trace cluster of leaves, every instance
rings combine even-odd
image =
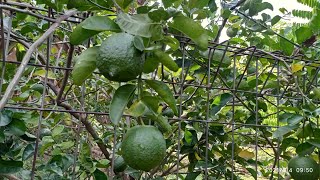
[[[93,139],[87,136],[86,131],[78,135],[79,131],[68,127],[77,125],[66,113],[40,113],[33,111],[16,111],[6,110],[0,113],[0,148],[0,173],[14,173],[18,176],[29,177],[35,148],[38,119],[44,119],[41,123],[42,131],[39,135],[40,140],[39,153],[40,159],[37,163],[37,176],[49,179],[66,179],[76,177],[82,179],[92,176],[96,179],[107,179],[104,169],[111,168],[111,162],[100,155],[94,155],[95,141],[104,141],[110,153],[115,148],[117,155],[121,155],[120,145],[123,134],[133,124],[144,122],[154,124],[166,134],[168,154],[163,163],[155,170],[148,173],[149,177],[158,176],[169,179],[178,162],[182,171],[188,174],[178,176],[182,179],[204,178],[206,169],[209,176],[217,179],[242,178],[248,175],[269,177],[272,172],[270,168],[275,162],[284,167],[293,154],[316,156],[320,147],[319,130],[317,122],[320,111],[316,104],[320,96],[319,89],[312,84],[302,85],[298,83],[317,76],[316,62],[306,62],[294,61],[290,64],[279,63],[279,69],[275,68],[275,61],[269,57],[259,58],[244,55],[232,59],[232,53],[227,51],[225,46],[217,46],[215,51],[208,49],[209,41],[219,36],[219,26],[215,23],[220,18],[226,19],[227,34],[230,38],[229,43],[246,47],[254,46],[269,51],[281,51],[286,55],[292,55],[295,49],[294,43],[303,45],[300,50],[309,59],[317,59],[319,55],[317,48],[311,48],[303,43],[319,31],[317,13],[313,14],[309,24],[297,27],[278,26],[281,19],[279,15],[272,17],[263,10],[273,10],[272,4],[258,0],[247,0],[234,12],[230,10],[241,1],[224,1],[219,7],[216,0],[162,0],[160,5],[158,1],[128,0],[37,0],[37,5],[42,4],[59,12],[73,8],[84,12],[94,12],[93,16],[88,17],[75,27],[71,33],[65,32],[66,24],[62,24],[55,34],[60,41],[68,37],[72,45],[80,45],[81,54],[74,58],[75,64],[72,74],[72,82],[75,86],[67,86],[65,93],[71,91],[68,102],[76,109],[81,109],[85,103],[85,111],[110,112],[108,117],[92,115],[87,117],[102,139]],[[107,80],[96,71],[96,56],[99,45],[104,38],[118,32],[125,32],[135,36],[134,47],[143,52],[146,59],[142,78],[120,85]],[[37,82],[45,77],[46,71],[28,67],[22,80],[25,83],[20,86],[10,103],[22,104],[34,101],[32,105],[39,106],[44,87]],[[13,23],[13,30],[23,38],[31,41],[43,34],[48,27],[48,23],[29,16],[17,13]],[[3,90],[14,74],[16,65],[7,64]],[[48,76],[51,81],[59,83],[65,73],[50,70]],[[116,174],[120,178],[126,174],[138,179],[142,173],[128,167],[124,172]],[[21,61],[25,51],[23,45],[15,44],[17,61]],[[56,108],[51,101],[57,97],[48,90],[47,108]],[[90,93],[81,101],[83,83]],[[213,83],[213,89],[192,86]],[[59,65],[63,66],[67,55],[63,54]],[[97,46],[82,48],[89,41]],[[260,97],[253,92],[261,92],[267,94]],[[56,64],[54,54],[49,63]],[[257,145],[259,151],[255,152],[251,145]],[[114,127],[119,138],[114,139]],[[305,90],[303,96],[297,86]],[[275,161],[276,157],[282,157],[281,161]],[[47,49],[43,45],[39,51]],[[177,161],[177,153],[182,155]],[[257,164],[259,173],[254,169]],[[77,155],[78,145],[81,151]],[[38,62],[35,58],[30,63]],[[281,34],[285,39],[276,35]],[[254,158],[257,152],[258,159]],[[186,120],[178,123],[180,119]]]

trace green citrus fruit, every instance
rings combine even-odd
[[[174,113],[172,109],[170,108],[165,109],[162,113],[163,115],[171,118],[174,117]]]
[[[114,164],[114,172],[119,173],[117,172],[122,172],[127,168],[127,164],[125,162],[122,156],[119,156],[115,159]]]
[[[288,170],[291,176],[294,180],[318,180],[319,176],[319,166],[315,160],[310,157],[306,157],[298,156],[291,159],[288,164]]]
[[[34,84],[31,88],[31,89],[40,93],[43,93],[44,87],[42,84]]]
[[[235,37],[237,35],[238,29],[230,27],[229,27],[226,32],[228,37]]]
[[[156,127],[152,126],[148,126],[142,125],[144,126],[136,126],[129,129],[125,135],[123,141],[121,145],[124,161],[132,168],[145,171],[149,171],[159,165],[162,161],[165,156],[166,152],[166,143],[164,138],[160,131]]]
[[[134,43],[134,36],[126,33],[116,33],[107,38],[105,41],[103,41],[99,49],[97,59],[97,67],[102,74],[108,79],[112,81],[123,82],[129,81],[134,79],[143,71],[144,61],[142,57],[142,52],[135,48]]]

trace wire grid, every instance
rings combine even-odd
[[[298,84],[303,88],[303,93],[309,94],[313,86],[318,87],[317,83],[319,68],[318,62],[308,60],[299,55],[291,57],[284,56],[279,52],[267,52],[251,47],[245,48],[233,45],[228,42],[222,44],[210,43],[207,61],[195,58],[193,54],[194,44],[185,37],[180,37],[180,50],[183,54],[180,78],[174,81],[163,81],[173,89],[180,88],[176,95],[180,110],[178,117],[169,118],[171,124],[179,126],[169,138],[177,139],[168,150],[168,154],[174,155],[176,160],[165,162],[169,168],[160,170],[164,167],[163,163],[155,172],[146,173],[141,177],[148,179],[157,174],[168,178],[179,179],[184,175],[189,173],[185,165],[188,161],[184,149],[184,132],[191,131],[188,126],[196,124],[203,128],[205,149],[197,149],[198,156],[202,157],[203,165],[198,167],[194,173],[200,173],[201,178],[208,179],[215,177],[219,179],[236,179],[235,175],[243,175],[250,173],[237,163],[236,145],[242,146],[240,142],[236,141],[237,137],[254,140],[254,144],[247,144],[243,148],[253,152],[255,156],[251,162],[251,168],[257,171],[269,171],[270,179],[282,177],[285,172],[276,172],[276,166],[279,170],[281,158],[279,154],[273,152],[279,152],[280,140],[274,141],[269,136],[257,133],[266,129],[276,130],[279,126],[280,106],[283,100],[287,100],[293,107],[302,101],[301,94],[297,89],[295,84],[291,82],[281,83],[281,77],[283,73],[283,63],[291,64],[295,60],[305,62],[306,66],[314,70],[313,76],[304,76]],[[72,67],[66,67],[66,63],[52,61],[51,48],[53,38],[48,38],[45,59],[28,64],[28,67],[34,67],[34,70],[45,69],[45,75],[39,79],[39,83],[45,84],[45,88],[40,99],[40,103],[22,102],[18,104],[10,102],[6,105],[5,109],[15,109],[40,113],[37,128],[37,138],[34,157],[32,161],[31,176],[33,180],[37,170],[37,163],[41,160],[38,153],[40,139],[39,135],[44,121],[48,119],[51,113],[66,115],[70,113],[72,124],[69,128],[76,130],[75,145],[71,151],[75,154],[72,169],[73,174],[72,179],[78,179],[80,170],[77,165],[83,142],[88,141],[80,137],[80,132],[90,139],[90,135],[86,134],[85,127],[90,125],[105,133],[97,135],[105,138],[103,143],[106,143],[107,153],[102,153],[111,159],[112,166],[107,172],[110,177],[114,176],[112,172],[118,144],[125,132],[126,128],[136,123],[133,117],[124,114],[123,123],[117,127],[111,125],[107,110],[100,106],[102,101],[110,101],[110,96],[102,86],[105,80],[101,78],[99,74],[93,74],[98,81],[87,80],[82,87],[74,87],[68,83],[69,90],[64,91],[62,103],[73,104],[72,108],[63,105],[57,106],[52,92],[57,95],[57,90],[52,88],[54,81],[48,77],[49,70],[62,73],[72,70]],[[229,141],[231,146],[230,162],[224,162],[229,167],[225,170],[231,172],[230,178],[221,173],[217,165],[218,158],[209,158],[216,152],[215,145],[228,144]],[[218,96],[226,93],[231,94],[233,99],[226,104],[226,108],[229,108],[230,116],[221,119],[217,114],[210,114],[214,99]],[[4,89],[5,72],[8,65],[18,66],[20,62],[6,60],[6,47],[2,45],[2,68],[0,89]],[[258,167],[258,161],[260,153],[267,154],[276,159],[272,167],[264,170]],[[200,112],[195,101],[191,99],[200,91],[205,93],[201,96],[205,103],[205,113],[196,115],[185,115],[187,111],[198,113]],[[192,75],[190,63],[199,65],[207,73],[204,77],[191,81],[186,78]],[[2,44],[8,44],[8,39],[19,42],[23,41],[10,29],[1,29]],[[259,117],[259,112],[263,111],[259,104],[262,101],[275,109],[272,113],[263,112],[263,117]],[[255,84],[254,88],[249,88],[242,84],[249,76],[249,68],[255,78],[251,83]],[[240,121],[237,115],[240,110],[248,112],[252,115],[247,122]],[[223,65],[225,56],[232,58],[232,70],[228,71]],[[276,125],[269,125],[260,121],[268,116],[276,120]],[[217,51],[223,52],[220,59],[212,59]],[[224,141],[219,140],[222,136],[231,134],[231,139]],[[269,140],[269,144],[259,144],[262,138]],[[271,64],[266,67],[262,66],[261,61],[267,61]],[[54,15],[49,9],[47,17],[54,19]],[[248,103],[247,97],[254,97],[255,100]],[[35,54],[35,59],[42,58],[39,54]],[[220,128],[229,130],[218,133]],[[75,93],[66,95],[72,89]],[[3,18],[1,18],[1,28],[3,27]],[[262,178],[258,174],[255,179]],[[97,121],[102,124],[96,126]],[[191,87],[192,91],[186,91]],[[91,144],[93,148],[98,146]],[[83,17],[76,17],[83,20]],[[18,89],[16,94],[20,94]],[[92,99],[97,100],[92,103]],[[70,22],[75,23],[74,19]],[[69,79],[69,83],[73,81]]]

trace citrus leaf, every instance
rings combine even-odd
[[[72,77],[75,85],[81,85],[93,72],[96,68],[96,58],[99,47],[95,46],[96,47],[92,47],[84,51],[78,56],[75,59],[76,62],[72,72]]]
[[[94,176],[94,180],[108,180],[108,178],[105,173],[101,171],[98,169],[96,169],[93,174]]]
[[[27,128],[24,121],[19,120],[15,119],[8,125],[8,127],[9,131],[13,134],[19,136],[24,135],[26,130],[27,130]]]
[[[172,130],[171,126],[168,121],[167,117],[165,117],[159,114],[157,114],[153,112],[152,114],[148,114],[147,117],[159,124],[164,130],[166,132],[171,132]]]
[[[139,14],[131,15],[131,16],[125,13],[120,13],[117,17],[117,23],[122,30],[129,33],[133,35],[137,35],[143,37],[150,38],[153,36],[157,36],[162,33],[161,32],[161,27],[159,23],[155,23],[149,18],[148,14]]]
[[[169,106],[173,111],[176,116],[178,115],[178,110],[177,108],[175,99],[172,92],[166,84],[160,81],[152,80],[146,80],[146,82],[151,88],[155,90],[158,94]]]
[[[171,5],[177,1],[179,0],[162,0],[162,2],[165,8],[167,8],[171,6]]]
[[[159,63],[154,56],[150,57],[152,56],[148,56],[146,59],[145,64],[144,62],[143,72],[146,73],[150,73],[152,72],[158,67]]]
[[[320,139],[318,138],[316,139],[311,139],[307,140],[308,143],[320,149]]]
[[[35,144],[28,144],[24,150],[22,156],[22,160],[24,161],[30,158],[34,153],[35,148]]]
[[[70,43],[74,45],[78,45],[80,44],[87,39],[103,31],[121,32],[119,31],[121,31],[119,27],[114,21],[110,19],[106,16],[91,16],[76,26],[76,27],[73,31],[70,36]]]
[[[134,42],[134,45],[138,50],[143,51],[145,49],[143,39],[139,36],[135,36],[134,39],[133,44]]]
[[[82,29],[83,28],[88,30],[101,31],[106,31],[119,32],[121,31],[118,25],[112,20],[107,16],[92,16],[83,21]]]
[[[162,51],[156,50],[154,53],[156,60],[158,60],[160,62],[170,70],[175,71],[173,72],[177,72],[179,69],[178,65],[173,60],[168,54]]]
[[[0,159],[0,174],[10,174],[18,172],[21,170],[22,170],[23,164],[23,162],[21,161],[16,161],[10,160],[8,161]]]
[[[220,112],[221,109],[226,106],[227,103],[232,99],[232,95],[228,93],[223,93],[225,94],[222,94],[214,99],[210,112],[210,114],[214,116],[215,115],[219,112]]]
[[[99,4],[100,6],[105,7],[111,7],[112,3],[112,0],[89,0],[91,1],[85,0],[69,0],[66,7],[70,9],[75,8],[80,11],[88,11],[97,10],[101,10],[101,8],[95,4]],[[92,3],[90,2],[94,2],[94,4]]]
[[[123,10],[127,8],[133,1],[134,0],[116,0],[117,3]]]
[[[247,160],[251,159],[256,155],[254,153],[246,150],[243,150],[239,152],[238,155],[238,156],[243,158]]]
[[[124,110],[133,94],[136,88],[136,86],[129,84],[127,84],[120,87],[116,90],[111,102],[110,109],[110,116],[112,123],[116,125],[118,124],[120,120]]]
[[[202,49],[207,49],[208,43],[208,39],[209,37],[206,30],[200,24],[189,18],[184,16],[177,16],[173,18],[173,22],[168,24],[170,25],[169,26],[181,32],[187,36],[193,41],[194,41],[196,45],[197,45]]]
[[[62,131],[63,133],[64,127],[63,125],[57,125],[52,131],[52,136],[53,138],[58,136],[61,135]]]
[[[201,9],[207,5],[208,5],[209,1],[210,0],[190,0],[189,3],[189,8],[191,9],[196,8]]]
[[[315,147],[316,146],[312,146],[314,145],[307,142],[304,143],[302,143],[298,145],[296,149],[296,153],[301,156],[304,156],[310,154],[314,151]]]
[[[294,63],[296,64],[292,64],[291,69],[293,73],[297,72],[303,69],[304,65],[299,63]]]
[[[280,47],[286,55],[291,55],[294,49],[294,45],[286,40],[287,39],[280,38]]]
[[[170,48],[174,51],[178,50],[180,45],[180,43],[177,39],[170,36],[165,36],[163,40],[163,42],[169,46],[170,46]]]
[[[128,114],[134,117],[138,117],[143,115],[144,114],[147,107],[145,105],[142,101],[137,101],[133,103],[130,107],[127,112]]]
[[[159,106],[159,102],[158,98],[151,96],[143,96],[141,100],[142,100],[142,101],[146,106],[147,108],[148,106],[148,109],[156,113],[159,107],[158,104]]]
[[[3,126],[5,126],[9,124],[12,120],[11,117],[10,119],[8,115],[3,113],[4,112],[0,112],[0,127]]]
[[[286,134],[295,129],[298,128],[298,125],[285,125],[287,126],[282,126],[278,128],[274,133],[273,131],[273,137],[276,138],[281,138]]]
[[[46,70],[42,70],[44,69],[36,71],[33,73],[33,76],[39,76],[43,78],[47,77],[46,76]],[[51,71],[48,71],[47,78],[50,79],[56,79],[56,78],[55,74]]]

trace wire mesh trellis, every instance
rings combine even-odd
[[[296,107],[301,103],[305,94],[310,94],[312,87],[317,87],[319,63],[309,60],[298,54],[290,57],[284,55],[280,52],[268,52],[252,47],[242,47],[225,42],[221,44],[211,42],[206,53],[200,59],[195,54],[194,44],[184,37],[174,36],[180,39],[180,51],[182,58],[176,60],[181,69],[180,73],[172,77],[172,81],[167,81],[154,75],[150,77],[165,82],[175,93],[179,109],[179,117],[169,117],[169,121],[176,129],[166,137],[168,145],[167,156],[161,165],[148,173],[142,174],[131,169],[120,175],[126,177],[137,178],[141,177],[147,179],[159,176],[169,179],[179,179],[197,177],[201,179],[235,179],[239,176],[244,179],[249,178],[248,173],[255,179],[266,177],[278,179],[286,175],[286,171],[281,171],[280,164],[284,159],[280,155],[280,139],[272,138],[270,132],[275,132],[280,125],[281,113],[292,110],[282,105]],[[118,177],[112,172],[120,141],[127,128],[135,123],[135,117],[124,114],[122,123],[118,126],[113,126],[109,119],[108,104],[112,97],[112,86],[119,86],[115,84],[105,87],[109,82],[96,73],[80,87],[72,85],[72,80],[68,75],[62,77],[69,77],[65,88],[58,85],[64,79],[58,79],[50,72],[55,72],[57,76],[68,74],[72,69],[70,61],[74,53],[72,45],[68,47],[68,57],[63,57],[67,62],[60,61],[56,54],[52,55],[52,49],[54,44],[53,35],[46,42],[46,52],[44,56],[38,52],[34,54],[34,61],[27,64],[27,70],[15,91],[13,98],[5,106],[5,110],[15,110],[31,115],[27,118],[38,118],[35,122],[28,121],[36,127],[33,159],[23,168],[30,171],[30,177],[33,179],[41,174],[41,165],[42,161],[52,162],[46,151],[50,153],[68,152],[73,155],[71,160],[72,164],[63,170],[62,174],[72,172],[71,179],[79,179],[86,170],[78,164],[87,148],[85,144],[89,144],[92,156],[99,160],[107,158],[112,162],[106,173],[112,177]],[[1,23],[2,58],[0,91],[1,95],[12,78],[9,71],[14,72],[21,62],[7,59],[9,41],[20,43],[27,49],[30,42],[20,38],[10,27],[4,28],[4,17],[1,17]],[[47,142],[41,137],[41,130],[48,125],[53,126],[56,138],[63,134],[63,127],[73,132],[74,137],[67,137],[68,142],[74,142],[69,146],[57,146],[49,150],[50,146],[54,146],[57,139]],[[300,61],[306,63],[304,67],[309,69],[302,78],[294,79],[288,68],[295,61]],[[44,88],[40,94],[30,94],[25,98],[23,92],[30,88],[26,83],[31,81],[35,84],[43,84]],[[37,9],[48,13],[45,19],[49,22],[58,14],[49,10]],[[272,161],[272,167],[261,168],[262,161]],[[229,156],[223,157],[221,147],[229,149]],[[19,2],[7,5],[23,6]],[[101,167],[107,167],[102,161],[98,161]],[[37,71],[42,73],[35,76],[30,76]],[[239,159],[239,146],[242,154]],[[3,16],[3,9],[0,9],[1,16]],[[63,47],[68,42],[61,42]],[[56,168],[51,163],[49,168]],[[165,75],[162,69],[161,77]],[[80,20],[84,17],[75,17]],[[98,134],[94,129],[100,130]],[[192,163],[194,167],[189,170]]]

